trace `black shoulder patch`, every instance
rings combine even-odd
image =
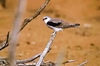
[[[47,25],[54,26],[52,27],[59,26],[61,23],[60,22],[56,23],[51,22],[47,22]]]

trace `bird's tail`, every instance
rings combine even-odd
[[[77,23],[75,24],[69,24],[66,26],[64,27],[66,28],[77,27],[79,27],[81,25]]]
[[[79,27],[81,25],[77,23],[76,24],[75,23],[73,27]]]

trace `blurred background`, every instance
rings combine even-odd
[[[63,57],[62,61],[69,60],[76,60],[75,62],[67,64],[65,65],[74,66],[75,66],[86,60],[90,61],[85,65],[88,66],[100,66],[100,27],[100,0],[51,0],[47,6],[40,15],[26,26],[20,34],[19,42],[18,42],[17,46],[16,55],[16,59],[26,59],[31,57],[41,52],[42,52],[48,41],[53,30],[49,29],[42,20],[43,16],[49,16],[55,18],[59,18],[67,21],[73,23],[79,23],[82,25],[78,28],[76,28],[66,29],[60,32],[58,32],[56,37],[52,45],[51,50],[47,55],[45,58],[45,60],[50,60],[56,62],[59,57]],[[14,21],[14,17],[17,4],[17,0],[0,0],[0,41],[3,41],[6,37],[7,32],[11,30],[13,19]],[[23,18],[23,20],[26,18],[31,17],[37,10],[45,1],[46,0],[27,0],[27,8]],[[7,57],[8,55],[8,48],[4,49],[5,50],[0,51],[0,56],[3,57]],[[3,5],[2,3],[3,1]]]

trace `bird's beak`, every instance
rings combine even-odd
[[[45,20],[44,18],[43,21]]]

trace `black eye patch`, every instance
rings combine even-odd
[[[46,18],[42,19],[44,20],[48,19]]]

